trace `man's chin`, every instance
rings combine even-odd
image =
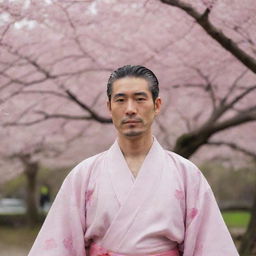
[[[127,131],[129,132],[125,132],[124,135],[127,137],[136,137],[141,135],[144,133],[141,131]]]

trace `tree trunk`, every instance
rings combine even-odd
[[[248,256],[255,255],[252,253],[256,253],[256,191],[255,189],[254,201],[253,208],[252,206],[251,212],[251,216],[250,221],[248,225],[247,230],[242,240],[239,251],[240,255],[241,256]]]
[[[188,158],[194,154],[202,145],[206,144],[211,135],[211,133],[209,132],[201,132],[197,133],[191,133],[182,135],[182,136],[177,139],[176,144],[174,148],[174,152],[186,158]]]
[[[39,217],[37,199],[37,175],[39,167],[39,163],[27,163],[25,173],[27,180],[27,186],[26,205],[26,209],[27,221],[30,226],[34,226],[37,222],[38,224]]]

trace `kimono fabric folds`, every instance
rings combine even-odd
[[[153,144],[144,161],[136,179],[132,174],[116,141],[109,150],[85,160],[75,167],[66,178],[54,202],[31,250],[28,256],[63,256],[130,255],[187,256],[238,256],[237,252],[231,237],[227,229],[208,183],[195,165],[175,153],[164,150],[155,138]]]

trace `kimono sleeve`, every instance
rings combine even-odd
[[[187,183],[186,200],[185,235],[184,242],[181,246],[182,256],[239,256],[230,234],[225,224],[218,206],[212,191],[209,185],[204,177],[197,168],[194,173],[195,174],[193,178],[188,178]]]
[[[80,164],[71,171],[64,181],[56,197],[44,223],[38,235],[28,256],[77,256],[75,255],[86,256],[84,240],[85,226],[85,195],[87,179],[85,176],[86,169],[84,165]]]

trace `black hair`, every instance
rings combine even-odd
[[[112,72],[112,73],[109,78],[107,85],[107,95],[110,102],[111,99],[113,83],[117,80],[122,78],[129,77],[143,78],[148,81],[149,85],[149,88],[152,94],[153,101],[155,102],[155,101],[159,94],[159,87],[158,85],[159,83],[157,78],[153,72],[147,68],[143,66],[137,65],[135,66],[131,65],[128,65],[121,67]]]

